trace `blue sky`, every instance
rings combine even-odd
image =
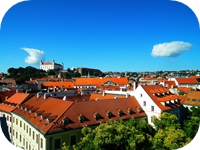
[[[64,69],[75,67],[81,67],[96,68],[104,71],[130,71],[134,72],[145,71],[160,71],[192,69],[196,69],[200,70],[199,62],[200,32],[197,18],[192,10],[182,3],[166,0],[30,0],[30,1],[18,3],[7,12],[2,21],[0,33],[0,48],[1,52],[0,67],[0,72],[7,73],[7,69],[12,67],[16,68],[23,67],[32,66],[39,69],[39,61],[42,60],[48,62],[53,60],[57,63],[64,63]]]

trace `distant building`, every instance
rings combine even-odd
[[[94,75],[94,73],[100,73],[102,72],[98,69],[86,68],[79,67],[78,69],[77,67],[77,71],[82,75],[89,75],[87,74],[91,75]]]
[[[40,69],[47,71],[47,70],[52,69],[59,69],[63,70],[64,66],[64,63],[61,64],[55,63],[54,59],[52,62],[42,62],[42,59],[40,62]]]

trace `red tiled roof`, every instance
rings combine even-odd
[[[176,81],[180,84],[198,84],[198,82],[196,78],[176,78]]]
[[[85,125],[93,125],[98,124],[101,122],[105,122],[109,120],[106,113],[108,111],[112,113],[113,115],[111,119],[114,120],[124,119],[128,119],[132,117],[147,117],[144,111],[139,113],[137,109],[141,107],[134,97],[125,98],[121,98],[113,100],[97,101],[93,101],[71,102],[68,100],[61,100],[54,98],[49,97],[45,100],[43,96],[39,98],[35,96],[31,98],[18,108],[16,108],[13,112],[22,116],[28,120],[28,121],[45,134],[48,134],[56,132],[64,131],[77,128],[80,128]],[[67,117],[70,123],[66,126],[63,126],[63,119]],[[85,118],[85,120],[82,124],[79,119],[81,113]],[[97,112],[100,116],[100,120],[96,120],[94,116]],[[120,117],[118,113],[120,109],[124,113]],[[127,110],[133,110],[133,114],[129,114]],[[46,117],[50,121],[49,124],[46,124]],[[41,116],[43,116],[44,121],[40,121]],[[29,110],[33,110],[31,114],[29,114]],[[38,115],[35,119],[35,114],[36,112]],[[25,108],[27,108],[27,112],[24,112]],[[23,110],[20,110],[22,106]]]
[[[72,82],[45,82],[43,85],[47,87],[52,87],[57,86],[61,88],[61,87],[66,88],[74,88],[74,83]]]
[[[169,106],[165,106],[161,104],[161,102],[165,102],[170,100],[174,100],[178,98],[177,95],[173,94],[169,93],[171,94],[167,94],[167,93],[164,95],[163,96],[161,91],[160,93],[161,96],[156,96],[156,93],[158,93],[154,91],[160,91],[159,89],[161,89],[165,91],[166,92],[170,92],[169,90],[163,87],[163,85],[141,85],[142,87],[147,93],[159,108],[163,111],[171,109],[171,107]],[[180,105],[181,104],[178,104],[174,105],[174,107],[179,107]]]
[[[3,111],[10,112],[16,108],[17,106],[18,105],[22,103],[25,99],[26,98],[30,95],[29,94],[23,93],[16,93],[8,99],[2,103],[0,105],[0,110]]]
[[[98,100],[116,100],[114,99],[116,96],[115,95],[107,94],[106,94],[103,96],[102,94],[96,93],[98,94],[93,93],[92,95],[91,93],[90,100],[96,100],[98,97]],[[123,99],[127,97],[122,95],[117,95],[117,99],[118,98],[123,98]]]
[[[16,93],[16,91],[0,91],[0,103],[6,100],[5,99],[5,98],[9,98],[10,97]]]
[[[49,132],[52,132],[56,130],[62,130],[59,126],[63,119],[67,117],[70,122],[65,128],[68,129],[79,128],[86,125],[88,126],[98,124],[101,122],[105,122],[109,120],[109,119],[106,113],[110,111],[113,115],[112,120],[126,119],[141,117],[146,117],[146,115],[144,111],[143,110],[140,114],[137,109],[137,108],[141,108],[137,101],[134,97],[130,97],[128,98],[112,100],[96,101],[76,102],[63,114],[57,122],[57,127],[55,126],[50,129]],[[79,119],[80,118],[78,118],[80,114],[84,116],[85,120],[82,124]],[[100,115],[100,119],[98,120],[95,119],[94,115],[98,113]],[[120,110],[125,114],[121,116],[119,116],[118,111]],[[134,113],[130,115],[127,111],[131,109],[132,109]]]
[[[16,108],[13,112],[22,116],[25,118],[32,124],[41,130],[44,134],[48,132],[48,131],[53,125],[63,114],[73,103],[73,102],[62,100],[57,99],[55,98],[49,97],[46,99],[42,96],[38,98],[37,99],[37,95],[36,95],[21,105],[23,108],[23,110],[19,109],[21,108]],[[45,125],[46,123],[45,115],[43,121],[40,121],[41,114],[42,115],[47,114],[50,113],[50,116],[46,117],[50,120],[49,124]],[[34,113],[29,114],[29,111],[28,109],[26,113],[24,110],[24,108],[28,108],[29,107],[33,107],[29,110],[35,111]],[[35,113],[38,113],[38,115],[35,119]]]
[[[101,85],[102,85],[109,81],[110,79],[110,81],[115,83],[119,85],[127,85],[128,83],[128,79],[126,78],[119,78],[113,77],[111,78],[77,78],[75,82],[75,85],[78,86],[82,85],[84,86],[88,85],[89,86],[94,86],[101,87]]]
[[[167,88],[177,87],[175,81],[164,81],[166,85],[167,83]]]
[[[200,106],[200,91],[192,91],[190,92],[186,95],[184,102],[183,103],[183,104],[188,105],[196,106]]]
[[[185,87],[179,87],[178,89],[179,91],[183,91],[187,93],[191,91],[191,88]]]

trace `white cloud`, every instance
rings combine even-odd
[[[183,52],[190,49],[192,45],[193,44],[187,43],[189,42],[177,41],[171,41],[173,42],[168,42],[154,45],[152,50],[151,55],[154,57],[176,57],[178,56]]]
[[[42,51],[37,49],[31,48],[20,48],[25,51],[30,55],[25,58],[25,62],[28,64],[39,64],[41,59],[43,62],[45,58],[45,53]]]

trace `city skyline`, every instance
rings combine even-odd
[[[55,60],[56,63],[64,63],[64,69],[71,68],[85,67],[90,68],[98,68],[104,72],[109,71],[117,71],[122,72],[129,71],[138,72],[142,71],[177,70],[189,70],[200,69],[198,65],[198,48],[200,44],[199,37],[199,26],[197,18],[190,8],[180,3],[166,0],[137,1],[126,0],[128,1],[116,0],[102,1],[98,0],[94,1],[90,0],[80,1],[79,0],[59,1],[52,0],[47,2],[46,0],[41,1],[35,0],[19,3],[11,8],[4,17],[1,26],[0,35],[1,39],[0,44],[1,53],[3,57],[0,62],[2,64],[0,72],[6,73],[8,68],[14,67],[14,68],[30,66],[39,68],[39,60],[48,61]]]

